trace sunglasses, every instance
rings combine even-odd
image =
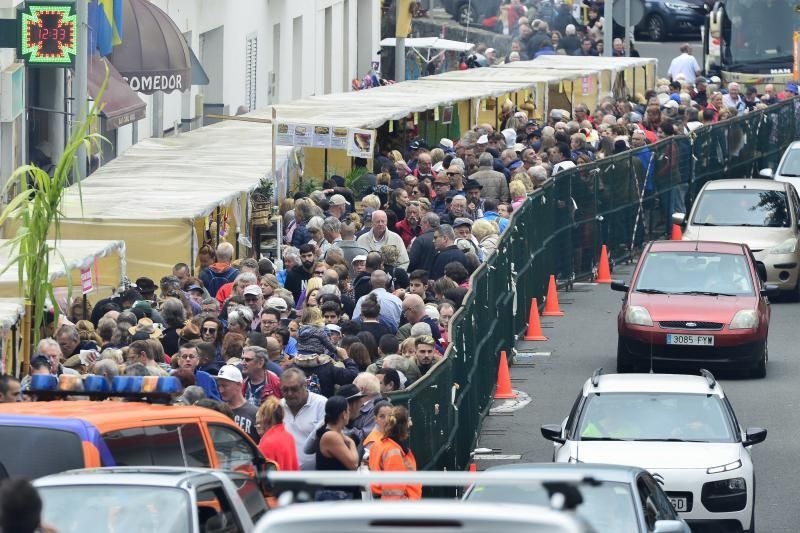
[[[319,275],[321,276],[325,274],[325,271],[323,270],[321,271],[315,271],[314,273],[315,275]]]
[[[245,362],[251,362],[255,360],[255,358],[253,357],[242,357],[242,360]]]
[[[446,175],[449,176],[458,176],[463,174],[459,172],[458,172],[447,172]]]
[[[205,333],[215,333],[217,332],[217,328],[202,328],[202,332]]]

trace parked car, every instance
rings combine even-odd
[[[783,154],[776,170],[769,168],[762,169],[759,173],[761,177],[775,179],[773,180],[791,183],[796,189],[800,188],[800,141],[793,141]]]
[[[741,427],[721,386],[710,372],[702,371],[700,376],[665,374],[604,374],[599,369],[585,382],[570,413],[562,423],[541,426],[542,436],[554,442],[554,460],[561,463],[606,463],[632,465],[646,469],[663,488],[675,509],[692,526],[714,525],[715,530],[754,532],[755,527],[755,476],[750,447],[766,440],[767,429]]]
[[[499,15],[502,0],[440,0],[442,5],[447,13],[451,15],[456,21],[464,25],[474,26],[481,23],[484,19]]]
[[[461,533],[484,533],[492,531],[512,531],[516,533],[589,533],[593,531],[582,519],[565,512],[553,510],[546,507],[503,503],[481,503],[433,500],[410,502],[335,502],[302,504],[302,509],[293,506],[271,511],[256,526],[256,533],[322,533],[341,532],[366,533],[418,533],[422,531],[457,531]]]
[[[474,484],[466,492],[463,499],[470,502],[487,502],[549,505],[550,495],[543,485],[549,477],[551,483],[558,483],[563,474],[579,474],[585,476],[586,482],[578,487],[582,501],[575,507],[575,512],[582,517],[598,532],[623,531],[633,533],[657,533],[662,532],[691,533],[689,527],[679,516],[658,484],[647,471],[637,467],[599,464],[530,464],[520,463],[489,468],[486,472],[496,473],[521,471],[542,476],[542,481],[530,484],[521,483],[517,486],[482,484]],[[650,509],[657,509],[656,514],[650,513]]]
[[[42,519],[61,533],[97,533],[109,531],[132,533],[150,533],[156,531],[163,533],[252,532],[255,522],[268,511],[256,482],[245,474],[204,469],[180,468],[133,467],[75,470],[39,478],[33,482],[43,502]]]
[[[742,243],[747,244],[757,260],[765,265],[767,274],[766,282],[777,285],[779,290],[796,300],[800,299],[800,216],[800,198],[794,186],[784,181],[737,179],[726,179],[707,182],[699,193],[688,218],[679,213],[673,216],[673,222],[684,225],[683,240],[709,240]]]
[[[664,41],[668,36],[682,34],[699,34],[701,28],[704,24],[706,14],[703,0],[643,0],[644,15],[639,24],[635,27],[635,31],[648,35],[654,41]]]
[[[755,377],[766,377],[770,310],[767,291],[775,291],[775,286],[763,287],[756,262],[747,246],[742,244],[701,241],[654,241],[646,245],[629,285],[618,281],[612,282],[612,290],[626,292],[618,318],[617,372],[647,371],[656,363],[703,365],[729,365],[739,369],[747,369]]]

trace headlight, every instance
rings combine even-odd
[[[728,464],[715,467],[708,468],[707,471],[708,474],[714,474],[729,471],[735,470],[741,468],[742,464],[741,460],[737,460]]]
[[[688,10],[692,7],[689,4],[681,2],[665,2],[665,6],[670,9],[683,11]]]
[[[729,329],[752,329],[758,327],[758,318],[755,310],[739,310],[734,316],[730,324]]]
[[[625,321],[627,324],[643,326],[652,326],[654,325],[651,317],[646,308],[639,306],[629,306],[626,311],[625,316]]]
[[[797,244],[797,239],[793,238],[789,238],[779,245],[771,249],[769,253],[772,254],[790,254],[795,252]]]

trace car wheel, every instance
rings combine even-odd
[[[754,367],[751,372],[751,377],[761,379],[766,377],[767,373],[768,351],[768,341],[765,340],[763,347],[763,351],[759,360]]]
[[[462,5],[458,8],[456,17],[457,21],[463,25],[469,25],[471,26],[477,24],[477,14],[474,8],[467,3]]]
[[[656,41],[662,41],[666,36],[666,32],[665,21],[661,16],[657,14],[653,14],[648,20],[647,25],[648,32],[651,40]]]
[[[623,345],[621,340],[618,340],[617,355],[617,373],[630,373],[634,371],[634,367],[633,363],[629,354],[624,350]]]

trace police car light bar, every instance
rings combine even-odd
[[[101,400],[114,397],[143,401],[169,403],[174,395],[179,393],[183,390],[179,380],[171,376],[166,377],[150,376],[115,376],[110,385],[104,376],[93,375],[83,376],[63,374],[57,377],[52,375],[32,375],[30,386],[23,392],[32,395],[36,395],[39,400],[61,399],[72,397],[86,397],[90,399]]]

